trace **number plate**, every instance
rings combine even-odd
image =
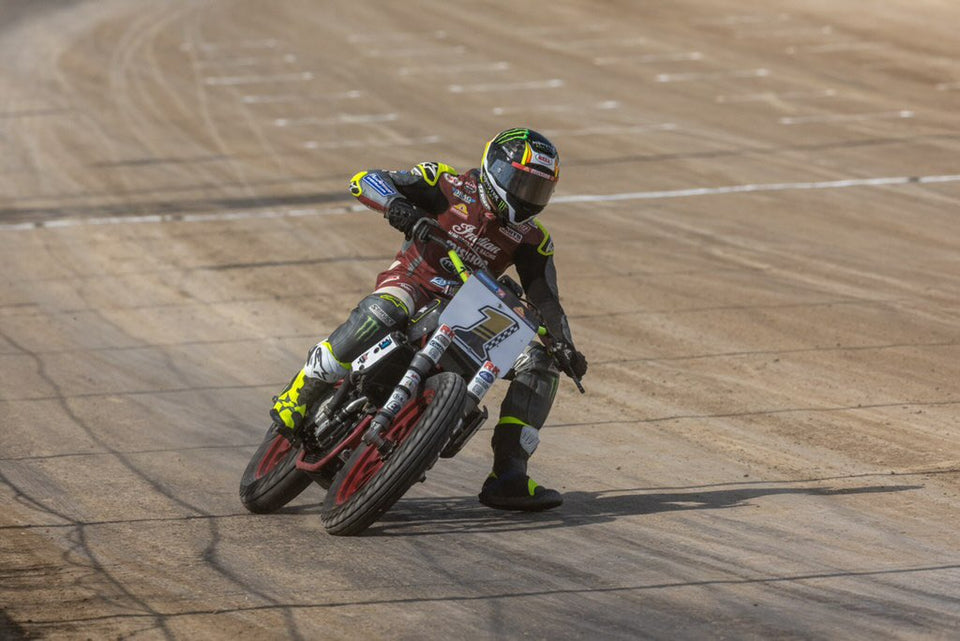
[[[453,329],[455,343],[479,365],[489,360],[500,372],[500,378],[510,371],[515,361],[537,333],[525,316],[526,311],[521,302],[501,287],[485,273],[479,272],[471,276],[450,302],[440,317],[440,321]]]

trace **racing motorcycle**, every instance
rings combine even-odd
[[[423,219],[411,230],[414,240],[444,244],[452,267],[462,282],[450,300],[436,299],[416,312],[403,330],[392,332],[353,361],[350,374],[308,408],[303,426],[296,437],[280,434],[276,425],[271,426],[243,472],[240,487],[240,500],[250,512],[261,514],[279,510],[315,482],[327,490],[320,516],[326,532],[335,535],[357,535],[370,526],[430,470],[439,458],[451,458],[461,450],[489,416],[481,401],[497,379],[505,377],[531,340],[538,335],[559,366],[584,393],[583,387],[560,352],[551,349],[552,341],[535,308],[523,298],[522,287],[506,275],[496,279],[486,270],[468,268],[447,234],[433,220]]]

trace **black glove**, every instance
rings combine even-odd
[[[570,342],[561,339],[554,342],[553,347],[553,354],[561,370],[565,373],[575,378],[580,379],[585,375],[588,366],[587,361],[583,354],[577,350]]]
[[[419,209],[409,201],[401,197],[393,200],[389,205],[386,211],[385,215],[391,226],[407,235],[418,220],[428,214]]]

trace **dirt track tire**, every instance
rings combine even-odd
[[[436,461],[449,433],[459,420],[466,397],[466,384],[460,376],[449,372],[443,372],[426,379],[421,396],[427,398],[425,409],[409,421],[414,424],[405,428],[396,421],[387,434],[387,438],[397,437],[400,443],[385,462],[381,461],[375,447],[364,445],[356,450],[337,476],[327,493],[321,516],[326,531],[331,534],[346,536],[359,534],[372,524],[412,487]]]
[[[288,441],[277,432],[275,424],[268,429],[262,442],[247,465],[242,476],[239,491],[241,502],[251,513],[262,514],[271,513],[281,508],[298,496],[313,482],[305,472],[296,469],[295,465],[300,450],[290,445]]]

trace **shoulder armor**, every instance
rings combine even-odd
[[[552,238],[545,226],[538,219],[533,219],[533,223],[542,234],[543,237],[537,248],[537,252],[545,256],[552,256],[554,253],[554,246]]]

